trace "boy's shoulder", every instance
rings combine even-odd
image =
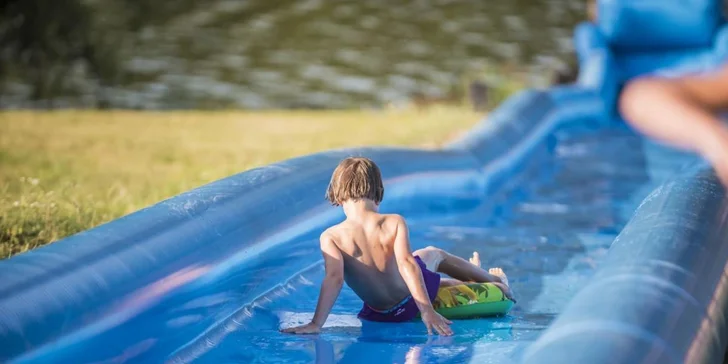
[[[393,213],[394,214],[381,214],[382,218],[386,221],[390,221],[396,223],[403,223],[407,224],[405,218],[401,215]]]
[[[347,228],[351,228],[351,226],[346,226],[348,225],[346,221],[343,221],[339,223],[329,227],[321,233],[321,238],[327,237],[334,238],[338,235],[346,232]],[[391,214],[379,214],[381,219],[382,225],[396,226],[402,224],[406,225],[406,221],[403,216],[398,214],[393,213]]]
[[[326,229],[321,233],[321,237],[330,237],[336,235],[336,233],[342,228],[340,227],[343,223],[344,222],[333,225]]]
[[[398,214],[381,214],[381,219],[379,225],[384,232],[389,233],[396,234],[397,231],[401,229],[402,225],[406,227],[406,221],[404,217]]]
[[[346,221],[343,221],[331,226],[323,231],[321,234],[321,238],[329,237],[330,238],[334,238],[344,233],[347,227],[345,226],[347,225]]]

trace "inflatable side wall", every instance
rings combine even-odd
[[[658,188],[644,201],[629,224],[611,246],[607,260],[593,279],[569,304],[556,321],[530,349],[523,360],[527,363],[553,363],[576,362],[603,363],[722,363],[727,342],[726,321],[728,290],[726,264],[728,260],[728,201],[722,188],[708,166],[700,165],[686,171],[682,175]],[[601,0],[598,4],[599,20],[595,23],[582,24],[575,32],[575,41],[582,69],[579,84],[597,91],[615,116],[618,91],[626,81],[639,76],[658,75],[668,77],[714,69],[728,60],[728,32],[720,0],[657,0],[653,1]]]
[[[525,357],[524,363],[555,363],[576,362],[603,363],[721,363],[728,343],[726,308],[728,303],[728,199],[723,188],[708,166],[701,165],[666,183],[651,193],[643,202],[629,223],[613,243],[607,258],[589,284],[576,295],[548,330],[529,350]]]

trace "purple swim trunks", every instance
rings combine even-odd
[[[401,322],[410,321],[416,318],[419,313],[419,310],[413,297],[409,296],[393,307],[385,311],[381,311],[373,309],[365,304],[361,311],[359,312],[358,317],[363,320],[379,322]],[[421,269],[424,281],[430,300],[433,301],[437,295],[441,278],[439,274],[429,271],[424,263],[419,257],[415,256],[415,259]]]

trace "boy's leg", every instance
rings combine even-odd
[[[429,247],[415,251],[413,254],[421,258],[428,270],[446,274],[455,279],[464,282],[492,282],[503,283],[500,277],[492,274],[478,266],[462,258],[453,255],[441,249],[433,247]]]
[[[498,267],[488,269],[488,273],[494,276],[498,277],[505,286],[509,286],[508,280],[506,275],[502,269]],[[481,267],[481,261],[478,252],[474,252],[472,257],[469,260],[470,263],[478,267]],[[498,283],[495,284],[498,285]]]
[[[413,255],[418,256],[425,264],[428,270],[447,274],[455,279],[441,279],[441,287],[453,286],[461,284],[465,282],[492,282],[501,289],[506,297],[516,302],[511,291],[504,273],[501,268],[492,268],[489,273],[480,267],[480,261],[478,253],[474,253],[473,257],[468,261],[453,255],[441,249],[433,247],[428,247],[414,252]]]
[[[448,278],[441,278],[440,285],[440,287],[449,287],[467,284],[467,283],[456,279]]]

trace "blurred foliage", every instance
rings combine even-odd
[[[112,21],[97,16],[92,6],[78,0],[6,0],[0,4],[0,81],[27,81],[32,89],[31,96],[33,100],[48,100],[53,96],[66,92],[71,92],[75,89],[68,82],[66,75],[74,71],[74,67],[83,67],[99,84],[99,90],[118,81],[120,76],[118,41],[109,29],[114,25]],[[97,95],[100,103],[104,102],[101,95]]]
[[[207,0],[0,0],[0,107],[27,107],[219,108],[248,107],[332,108],[377,107],[389,103],[400,103],[419,94],[421,99],[453,98],[452,88],[469,68],[470,60],[520,63],[555,62],[553,58],[571,51],[568,40],[573,25],[584,18],[585,8],[583,0],[515,0],[508,2],[451,1],[414,2],[341,2],[310,0]]]
[[[31,100],[44,100],[50,103],[55,96],[79,92],[78,85],[73,85],[69,74],[79,72],[96,81],[95,89],[90,92],[96,96],[96,105],[100,107],[110,106],[104,94],[105,89],[120,84],[125,77],[122,62],[124,58],[123,51],[132,48],[133,37],[127,37],[127,31],[137,31],[145,26],[161,24],[178,15],[192,9],[197,0],[154,1],[148,0],[3,0],[0,4],[0,82],[26,82],[31,88]]]
[[[112,51],[99,42],[99,36],[95,29],[92,10],[86,5],[74,0],[5,0],[0,7],[0,46],[2,50],[0,76],[4,81],[9,77],[26,79],[33,87],[32,98],[36,100],[46,99],[64,89],[64,75],[68,73],[71,66],[78,60],[85,60],[91,72],[95,73],[99,79],[105,81],[112,80],[118,68],[113,63],[117,59],[115,55],[108,55]]]
[[[158,25],[163,24],[179,15],[195,9],[196,5],[205,3],[197,0],[176,0],[172,1],[156,0],[115,0],[117,3],[121,1],[124,5],[124,9],[127,25],[130,30],[135,31],[150,25]]]

